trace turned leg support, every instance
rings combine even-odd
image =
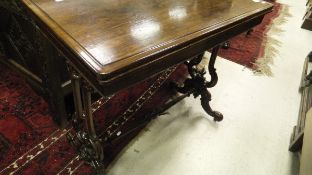
[[[191,78],[189,78],[184,82],[183,86],[178,86],[177,85],[176,90],[181,93],[186,94],[186,93],[193,94],[196,99],[199,96],[201,96],[200,101],[201,99],[201,104],[203,108],[207,113],[208,114],[213,117],[215,121],[220,121],[223,119],[223,115],[220,112],[212,110],[209,103],[211,100],[211,95],[207,88],[209,88],[213,87],[217,84],[218,78],[215,67],[214,66],[217,55],[220,46],[216,46],[216,47],[212,49],[211,57],[209,61],[208,70],[211,77],[211,81],[207,82],[204,76],[206,73],[205,71],[199,70],[198,71],[197,66],[201,61],[204,55],[204,53],[200,55],[197,56],[191,60],[185,63],[187,65],[189,74],[190,74]]]
[[[166,81],[169,77],[176,69],[176,67],[171,67],[159,74],[159,76],[149,88],[122,114],[116,118],[112,123],[97,134],[95,129],[93,116],[94,106],[92,110],[91,95],[94,89],[91,86],[77,71],[72,68],[70,63],[68,63],[69,72],[72,74],[71,79],[73,87],[73,91],[75,108],[75,112],[72,119],[74,131],[67,135],[69,141],[76,149],[81,159],[88,163],[102,175],[105,170],[103,165],[104,161],[104,156],[103,149],[108,146],[110,146],[115,141],[139,129],[147,123],[142,124],[127,131],[122,129],[128,123],[134,120],[134,114],[143,107],[144,104],[150,100],[157,91]],[[147,121],[150,117],[148,115]]]
[[[69,70],[71,74],[71,79],[73,87],[73,92],[75,108],[75,112],[72,119],[73,123],[74,132],[68,134],[67,137],[69,141],[76,149],[80,157],[89,164],[96,169],[101,169],[104,157],[103,148],[101,144],[101,141],[97,135],[95,129],[94,125],[94,121],[92,113],[91,102],[91,98],[92,88],[87,81],[84,81],[80,75],[76,71],[72,69],[69,64]]]

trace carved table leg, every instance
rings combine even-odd
[[[82,128],[81,124],[83,120],[83,110],[82,103],[80,99],[81,99],[80,79],[80,77],[77,72],[73,71],[75,70],[70,69],[71,76],[71,80],[73,88],[73,94],[74,100],[75,112],[73,116],[72,123],[73,121],[73,126],[75,130],[78,130]]]
[[[189,78],[184,82],[183,86],[177,87],[175,88],[178,92],[186,94],[186,93],[193,94],[195,98],[199,96],[201,96],[200,101],[201,99],[201,104],[203,108],[207,113],[213,117],[215,121],[220,121],[223,119],[223,115],[220,112],[212,110],[209,103],[211,100],[211,95],[207,88],[209,88],[213,87],[217,84],[218,78],[215,67],[214,66],[217,55],[220,46],[216,46],[216,47],[212,49],[211,57],[209,61],[208,70],[211,77],[211,81],[207,82],[204,76],[207,72],[199,70],[198,71],[197,66],[201,61],[204,55],[204,53],[200,55],[197,56],[191,60],[185,63],[187,65],[189,74],[190,74],[191,78]]]
[[[81,159],[88,163],[97,170],[99,174],[103,175],[105,170],[103,164],[104,157],[103,148],[111,146],[113,142],[141,128],[148,122],[151,117],[147,116],[146,121],[139,125],[126,131],[122,130],[125,125],[135,119],[134,114],[143,107],[144,104],[150,100],[157,91],[177,68],[175,66],[167,69],[159,74],[159,76],[149,88],[121,115],[115,118],[115,120],[98,134],[95,132],[94,121],[92,113],[94,112],[95,106],[91,104],[91,94],[93,89],[88,82],[83,79],[70,65],[68,62],[68,67],[71,77],[74,98],[75,112],[72,119],[74,131],[67,135],[69,141],[76,149]],[[92,104],[101,105],[103,99]]]
[[[79,155],[84,161],[88,163],[93,167],[98,170],[102,168],[102,164],[104,157],[103,148],[101,144],[101,141],[97,135],[95,131],[93,118],[91,104],[91,99],[92,87],[85,81],[80,77],[78,73],[69,66],[69,70],[71,74],[71,78],[73,86],[73,90],[75,109],[75,113],[72,120],[73,121],[73,125],[75,132],[69,133],[67,137],[69,141],[76,149]]]

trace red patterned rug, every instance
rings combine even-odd
[[[70,128],[62,130],[57,128],[53,121],[46,102],[31,89],[23,79],[3,65],[0,64],[0,175],[15,174],[35,175],[44,174],[79,174],[83,175],[92,173],[91,167],[83,163],[75,153],[73,149],[67,142],[65,135],[69,132],[72,132]],[[157,76],[144,82],[115,94],[105,105],[94,112],[96,120],[97,126],[101,126],[109,120],[118,116],[125,112],[156,80]],[[181,83],[184,79],[186,70],[184,66],[179,66],[166,81],[160,89],[152,96],[151,100],[146,103],[134,113],[137,122],[145,119],[146,115],[155,109],[155,106],[160,106],[166,102],[174,93],[169,91],[169,82],[173,81]],[[107,165],[121,150],[140,130],[129,135],[118,143],[114,143],[112,147],[105,149],[108,153],[105,160]],[[96,132],[101,133],[100,127],[98,127]]]
[[[15,174],[55,174],[58,170],[65,166],[68,161],[74,156],[74,153],[67,143],[64,136],[67,130],[60,130],[53,122],[49,112],[47,103],[30,88],[24,80],[15,73],[4,66],[0,65],[0,175]]]
[[[244,33],[235,37],[229,41],[230,45],[229,49],[220,49],[219,56],[252,69],[258,72],[271,75],[271,73],[269,65],[274,61],[272,60],[276,53],[276,49],[274,48],[277,44],[278,41],[268,36],[268,31],[273,30],[276,32],[281,32],[283,31],[277,27],[282,23],[285,22],[285,17],[289,16],[287,8],[288,7],[274,1],[266,0],[269,2],[274,3],[274,7],[273,11],[265,16],[261,24],[255,27],[250,33],[251,34]],[[275,19],[279,16],[279,20]]]

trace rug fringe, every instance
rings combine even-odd
[[[283,5],[279,12],[279,16],[273,20],[271,24],[267,29],[268,31],[265,37],[266,38],[262,45],[264,48],[264,53],[263,57],[257,59],[255,63],[254,64],[254,69],[255,67],[254,73],[257,75],[262,75],[273,76],[272,72],[271,67],[274,63],[274,59],[279,53],[277,47],[280,47],[282,43],[276,39],[275,40],[274,35],[278,35],[286,31],[284,31],[284,30],[279,27],[288,21],[287,19],[292,16],[289,11],[289,6],[287,5]]]
[[[283,4],[282,8],[280,9],[278,13],[278,17],[274,19],[271,23],[267,28],[267,31],[264,37],[265,39],[263,43],[262,42],[262,46],[264,49],[264,55],[261,57],[257,59],[255,63],[253,63],[254,67],[254,70],[253,70],[256,75],[262,75],[273,76],[272,69],[271,71],[271,66],[274,65],[274,59],[279,53],[278,54],[278,49],[282,44],[280,41],[275,38],[274,39],[274,35],[278,35],[285,32],[284,30],[279,27],[284,24],[288,21],[287,19],[292,16],[289,11],[289,6]],[[197,67],[199,70],[203,70],[207,69],[207,67],[209,60],[209,53],[206,52],[206,53],[201,62]]]

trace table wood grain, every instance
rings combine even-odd
[[[70,61],[91,81],[98,82],[106,87],[106,92],[109,93],[122,88],[127,84],[132,84],[169,67],[182,62],[231,37],[248,29],[261,22],[262,17],[272,9],[272,4],[262,1],[248,0],[134,0],[23,0],[23,2],[45,29],[48,36],[63,52]]]

